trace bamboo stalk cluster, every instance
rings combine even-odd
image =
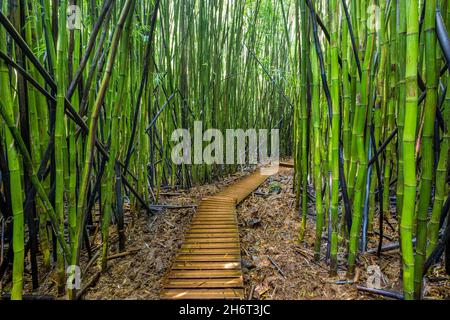
[[[297,68],[302,86],[301,97],[295,107],[294,131],[297,191],[301,198],[302,223],[299,240],[303,239],[306,219],[308,183],[313,183],[315,192],[316,232],[315,257],[321,259],[323,231],[327,232],[327,257],[332,275],[337,273],[337,254],[340,250],[348,256],[345,265],[350,276],[355,272],[358,254],[367,250],[369,236],[379,233],[378,256],[382,250],[383,232],[388,226],[398,233],[401,246],[403,293],[405,299],[422,298],[424,273],[441,257],[446,241],[448,258],[448,209],[443,205],[448,199],[448,97],[447,90],[448,74],[445,57],[445,36],[438,37],[437,21],[442,20],[441,34],[450,21],[450,9],[447,0],[406,1],[358,0],[320,1],[298,0],[296,4],[302,14],[297,13],[297,43],[302,46],[301,61]],[[309,126],[304,127],[305,118],[310,119]]]
[[[117,231],[120,251],[125,250],[125,203],[153,215],[162,189],[204,183],[240,169],[236,165],[176,164],[171,161],[172,131],[181,128],[193,129],[194,121],[201,120],[204,128],[280,129],[282,155],[293,154],[296,169],[295,180],[302,221],[298,239],[303,240],[307,232],[308,188],[312,183],[315,196],[315,258],[320,259],[324,254],[322,236],[327,235],[326,253],[332,275],[338,271],[340,253],[346,253],[349,275],[356,270],[358,253],[366,250],[369,238],[377,230],[381,240],[386,227],[392,228],[398,233],[401,245],[404,298],[421,298],[423,275],[445,250],[447,267],[450,259],[448,240],[448,200],[449,105],[447,60],[450,56],[450,43],[445,31],[450,22],[449,0],[325,0],[234,1],[158,0],[148,1],[126,0],[0,0],[0,177],[1,246],[0,281],[13,299],[21,299],[27,278],[24,274],[24,266],[31,270],[31,286],[37,290],[44,271],[51,270],[60,293],[77,299],[77,290],[67,288],[67,267],[80,264],[82,256],[95,257],[95,244],[101,243],[99,268],[104,271],[112,248],[110,233]],[[82,23],[76,28],[70,27],[73,16],[65,13],[75,5],[80,10]],[[379,241],[379,255],[384,242]]]
[[[12,299],[22,299],[24,285],[31,282],[33,289],[38,289],[43,276],[50,270],[57,284],[58,293],[77,299],[79,291],[66,283],[79,264],[84,274],[87,261],[99,256],[99,267],[105,272],[111,250],[126,251],[124,203],[128,203],[134,211],[144,210],[150,215],[158,213],[159,193],[164,189],[175,187],[185,188],[237,171],[239,166],[174,164],[171,159],[171,148],[178,142],[170,140],[172,132],[179,128],[193,129],[194,121],[203,121],[203,129],[252,128],[281,128],[281,135],[288,137],[292,129],[292,109],[288,97],[296,88],[291,82],[289,59],[295,59],[289,50],[290,17],[294,6],[266,1],[229,1],[161,0],[147,1],[125,0],[12,0],[0,2],[0,174],[1,248],[0,275],[2,291],[10,292]],[[293,144],[290,139],[282,139],[281,153],[290,154]],[[118,247],[109,239],[113,231],[118,234]],[[24,266],[31,271],[31,277],[24,274]]]

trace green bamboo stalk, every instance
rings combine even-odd
[[[379,23],[377,23],[377,30],[379,41],[381,54],[380,55],[380,61],[378,69],[376,87],[376,92],[377,96],[375,104],[374,115],[373,115],[375,143],[377,147],[377,149],[380,144],[381,130],[383,114],[386,114],[387,96],[386,73],[386,68],[388,60],[388,41],[385,20],[385,2],[381,0],[379,9],[380,11]],[[377,180],[375,176],[377,170],[372,170],[371,184],[370,189],[370,203],[368,215],[368,232],[373,233],[373,220],[375,208],[375,187]]]
[[[72,265],[78,265],[79,263],[81,247],[81,243],[84,227],[84,220],[86,213],[86,204],[88,188],[93,161],[95,143],[100,109],[103,103],[110,79],[118,47],[119,41],[121,37],[125,22],[130,12],[134,11],[135,0],[126,0],[126,1],[122,8],[119,19],[116,26],[109,53],[105,72],[101,84],[100,89],[93,107],[87,140],[86,139],[85,159],[79,192],[77,207],[77,231],[76,238],[73,244],[72,251]],[[76,298],[75,290],[70,290],[68,295],[72,298]]]
[[[388,103],[386,121],[387,126],[384,135],[385,137],[393,131],[395,127],[395,111],[398,104],[398,74],[397,45],[398,36],[396,31],[397,29],[397,22],[394,18],[393,14],[397,12],[397,3],[392,3],[391,12],[390,25],[389,54],[390,66],[388,69],[390,74],[388,83],[389,89]],[[383,203],[384,215],[388,220],[391,216],[390,207],[390,181],[392,175],[395,170],[394,162],[397,157],[392,142],[386,148],[386,158],[385,160],[383,196]]]
[[[69,151],[68,158],[68,172],[66,174],[68,177],[67,193],[68,211],[69,234],[70,244],[72,248],[74,240],[76,237],[76,225],[77,221],[76,212],[76,199],[77,167],[78,148],[76,142],[75,133],[76,135],[76,126],[71,120],[68,124],[68,147]],[[73,50],[72,55],[72,69],[71,71],[72,77],[78,68],[80,61],[81,33],[79,29],[71,30],[73,39],[72,46]],[[78,108],[80,101],[79,90],[75,90],[72,96],[71,101],[75,111],[79,112]],[[72,0],[73,4],[77,1]]]
[[[399,146],[398,149],[398,167],[397,171],[398,175],[397,179],[396,204],[396,210],[400,220],[403,207],[404,187],[404,165],[403,148],[402,144],[403,140],[403,135],[405,123],[406,83],[405,79],[406,65],[406,34],[407,30],[406,11],[406,1],[399,1],[398,11],[399,11],[398,15],[399,19],[397,32],[398,40],[397,56],[398,58],[398,105],[397,117],[398,135],[397,141]]]
[[[428,244],[426,252],[426,257],[429,257],[438,244],[439,236],[439,228],[442,209],[447,196],[446,180],[449,157],[450,135],[448,129],[444,133],[436,174],[436,190],[430,219],[428,223],[427,232]],[[448,123],[450,112],[450,90],[447,90],[444,105],[444,109],[443,114],[445,122],[446,128],[449,128],[449,121]]]
[[[11,134],[3,125],[1,130],[4,131],[4,143],[6,147],[10,180],[10,188],[11,192],[10,197],[13,216],[13,252],[14,252],[13,267],[11,297],[12,300],[22,300],[23,282],[24,260],[25,253],[24,246],[24,223],[23,200],[21,170],[21,166],[18,152]],[[12,95],[9,84],[9,73],[8,68],[2,59],[0,62],[0,88],[2,88],[2,108],[7,115],[11,119],[15,118],[14,112]],[[4,29],[0,27],[0,50],[6,52],[6,33]],[[7,3],[4,1],[2,9],[6,12]]]
[[[343,148],[344,168],[344,172],[347,179],[348,179],[348,171],[350,164],[351,133],[350,122],[351,124],[351,84],[347,75],[349,74],[349,63],[348,58],[352,51],[348,41],[349,35],[349,26],[347,20],[343,18],[342,27],[341,45],[342,65],[342,73],[341,77],[343,93],[343,107],[342,122],[343,126],[342,131]]]
[[[105,179],[107,182],[107,187],[104,201],[102,206],[104,210],[102,220],[102,247],[101,266],[103,271],[105,271],[107,266],[107,257],[109,245],[109,228],[112,209],[112,197],[113,187],[112,180],[114,176],[114,172],[115,164],[118,159],[119,147],[119,143],[118,139],[111,139],[110,157],[105,168]],[[120,47],[120,67],[117,81],[118,83],[119,89],[113,104],[111,119],[112,118],[110,137],[119,137],[119,128],[121,113],[121,107],[123,104],[125,96],[126,74],[129,64],[128,54],[129,50],[129,35],[132,19],[128,19],[123,34],[124,41],[121,42]]]
[[[301,81],[300,90],[300,108],[299,112],[301,127],[299,130],[301,133],[301,150],[300,155],[301,159],[300,170],[300,176],[302,195],[301,201],[302,207],[301,209],[302,215],[299,237],[299,241],[303,242],[306,228],[307,212],[308,207],[307,204],[308,199],[307,195],[308,179],[307,180],[308,172],[307,135],[307,80],[308,82],[307,65],[309,64],[308,53],[309,49],[308,48],[309,40],[307,35],[308,27],[308,16],[306,8],[306,1],[300,1],[301,29],[301,37],[302,41],[301,50],[301,72],[300,77]]]
[[[433,142],[434,132],[434,127],[436,115],[437,93],[438,81],[436,51],[436,21],[435,23],[436,0],[427,0],[425,10],[424,30],[425,42],[425,56],[426,86],[427,94],[425,102],[424,117],[424,124],[422,136],[421,157],[422,155],[421,166],[422,170],[417,217],[417,235],[416,252],[414,266],[414,291],[416,299],[420,299],[422,291],[423,268],[426,257],[427,235],[428,210],[430,203],[433,180],[434,162]]]
[[[44,22],[44,28],[46,44],[46,49],[48,54],[48,58],[51,75],[55,78],[56,72],[56,56],[55,41],[52,34],[52,30],[51,19],[52,15],[50,3],[50,0],[41,0],[41,10],[43,10],[44,16],[43,18]]]
[[[358,249],[360,232],[362,220],[362,212],[364,193],[368,160],[367,158],[364,135],[365,123],[365,118],[368,106],[369,92],[369,80],[372,63],[372,59],[375,42],[375,38],[374,33],[376,29],[372,27],[368,28],[367,47],[365,51],[365,55],[361,81],[359,85],[359,102],[355,114],[355,118],[352,133],[353,131],[352,145],[355,139],[355,150],[352,150],[352,166],[358,161],[358,172],[355,184],[355,189],[353,203],[353,218],[350,233],[349,253],[348,260],[349,268],[348,270],[349,274],[354,274],[356,258]],[[375,6],[375,0],[371,3]]]
[[[312,112],[314,149],[313,147],[314,153],[313,157],[314,161],[314,181],[316,200],[315,204],[316,208],[316,227],[315,250],[315,260],[320,260],[321,243],[322,239],[322,233],[324,225],[324,216],[322,200],[322,183],[321,160],[321,151],[322,147],[321,143],[320,118],[320,79],[317,54],[312,42],[310,48],[310,54],[312,78]]]
[[[339,194],[339,155],[340,133],[340,89],[339,64],[338,59],[339,55],[338,40],[340,8],[336,0],[332,0],[330,4],[331,15],[330,19],[331,27],[331,77],[330,75],[331,83],[332,111],[331,142],[332,148],[332,171],[331,188],[332,192],[331,207],[331,227],[332,225],[331,241],[330,270],[332,274],[337,274],[338,231],[338,216]]]
[[[66,23],[67,1],[61,0],[59,8],[59,17],[57,49],[57,63],[56,82],[58,83],[57,92],[57,100],[55,122],[55,208],[55,212],[58,219],[58,226],[60,233],[64,233],[64,223],[65,219],[64,208],[64,195],[65,191],[64,174],[64,165],[66,148],[65,135],[65,126],[64,115],[67,68],[67,48]],[[62,294],[64,292],[65,280],[65,269],[64,258],[61,247],[58,247],[57,255],[58,293]]]
[[[356,151],[356,141],[355,137],[356,133],[355,120],[355,115],[357,108],[357,86],[358,86],[356,58],[354,56],[352,60],[351,71],[351,104],[350,123],[351,129],[349,143],[347,147],[349,150],[349,156],[348,167],[346,172],[348,177],[355,177],[356,175],[357,164]],[[359,46],[359,26],[358,22],[359,8],[359,0],[352,0],[351,5],[351,17],[352,25],[354,29],[355,44]],[[351,204],[353,202],[354,194],[354,190],[356,179],[348,179],[348,193]],[[358,55],[362,52],[358,51]]]
[[[406,89],[405,118],[405,125],[403,138],[404,174],[404,195],[402,213],[400,227],[401,244],[403,264],[403,287],[405,299],[414,299],[414,253],[412,240],[413,234],[413,220],[415,208],[416,188],[416,165],[415,152],[418,100],[418,95],[417,74],[419,41],[418,0],[412,0],[406,7],[407,26],[406,47],[406,69],[405,73]]]
[[[25,144],[13,120],[10,116],[4,102],[0,100],[0,113],[14,140],[14,142],[22,157],[23,161],[23,166],[29,177],[33,186],[42,202],[45,209],[45,214],[51,219],[52,226],[57,238],[58,244],[62,247],[66,260],[70,260],[70,253],[62,233],[60,231],[56,226],[58,225],[54,209],[51,204],[45,191],[36,173],[33,168],[33,162]]]

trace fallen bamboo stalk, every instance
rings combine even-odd
[[[84,270],[83,272],[82,270],[82,274],[86,274],[87,272],[94,263],[98,258],[100,254],[101,251],[99,250],[101,247],[102,246],[98,246],[94,248],[92,248],[92,251],[95,251],[95,253],[91,258],[87,264]],[[112,244],[118,241],[119,240],[118,236],[116,236],[110,239],[110,244]]]
[[[264,197],[269,195],[269,193],[266,193],[257,191],[253,193],[255,194],[253,195],[262,196]]]
[[[254,291],[255,289],[255,285],[252,285],[249,292],[248,299],[248,300],[252,300],[253,298]]]
[[[269,255],[268,257],[269,261],[273,264],[271,265],[274,265],[278,271],[283,277],[284,278],[286,279],[286,276],[282,269],[279,267],[277,263],[276,264],[274,260],[273,262],[273,260]]]
[[[152,209],[157,209],[155,210],[162,209],[186,209],[195,208],[198,206],[194,204],[186,205],[179,205],[161,204],[156,204],[154,205],[153,205],[148,206]]]
[[[23,295],[22,298],[22,300],[27,301],[46,301],[55,300],[55,298],[54,296],[46,295]],[[11,295],[9,294],[2,294],[0,300],[3,300],[7,301],[11,300]]]
[[[131,249],[128,251],[127,251],[120,253],[109,256],[108,257],[108,258],[106,259],[111,260],[127,256],[140,250],[141,249],[137,248],[135,249]]]
[[[178,196],[183,195],[183,193],[175,192],[163,192],[159,193],[159,195],[164,196]]]
[[[383,296],[399,300],[403,300],[404,299],[403,295],[397,292],[390,291],[379,289],[369,288],[362,286],[357,286],[357,289],[360,291]]]
[[[398,242],[394,243],[392,243],[382,247],[381,249],[381,253],[382,252],[392,251],[400,248],[400,243]],[[379,248],[376,248],[368,250],[367,249],[366,253],[373,254],[373,253],[377,253],[378,249]],[[416,242],[416,239],[413,239],[413,246]]]
[[[381,250],[381,252],[384,252],[393,251],[397,249],[399,249],[400,245],[398,242],[396,243],[392,243],[382,247]],[[378,252],[378,248],[372,248],[374,249],[367,250],[366,253],[373,254]]]
[[[87,273],[87,272],[89,269],[94,263],[98,258],[100,254],[100,250],[97,250],[97,251],[92,257],[89,261],[83,273]]]
[[[78,292],[76,296],[76,300],[80,300],[87,290],[97,282],[101,275],[101,271],[99,269],[84,287]]]

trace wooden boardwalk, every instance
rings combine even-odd
[[[236,205],[242,201],[262,184],[269,176],[266,171],[263,175],[259,170],[229,186],[214,196],[203,199],[200,203],[184,242],[176,257],[171,269],[166,276],[160,296],[161,299],[244,299],[243,278],[241,266],[241,254],[236,209]]]

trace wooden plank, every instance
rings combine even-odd
[[[218,201],[201,201],[200,204],[207,205],[216,205],[220,206],[235,207],[236,205],[237,204],[233,201],[227,202],[226,201],[222,202]]]
[[[204,249],[210,248],[208,249],[215,248],[233,248],[240,247],[240,243],[238,242],[231,242],[227,243],[184,243],[181,248],[182,249],[191,249],[195,248],[199,249],[203,248]]]
[[[225,269],[220,270],[175,270],[170,273],[169,276],[170,279],[214,279],[219,278],[223,279],[228,278],[240,278],[242,274],[241,270]]]
[[[223,222],[226,223],[237,223],[237,219],[234,217],[215,217],[211,216],[213,217],[194,217],[192,221],[193,223],[196,222],[217,223]]]
[[[186,234],[186,238],[211,238],[215,237],[220,238],[233,238],[237,240],[238,240],[238,235],[236,232],[226,233],[221,232],[213,233],[214,232],[208,233],[194,233],[188,232],[190,233]]]
[[[235,225],[237,225],[237,219],[229,218],[228,219],[224,218],[208,218],[200,219],[196,218],[192,220],[192,223],[202,223],[207,224],[205,223],[214,224],[218,224],[231,223]]]
[[[186,234],[185,238],[186,240],[207,238],[208,236],[207,235],[212,238],[216,238],[216,237],[220,238],[224,238],[233,239],[233,240],[227,242],[235,242],[239,241],[239,236],[237,232],[231,232],[227,233],[221,232],[215,232],[211,231],[207,233],[196,232],[192,232],[190,231]]]
[[[244,299],[244,293],[243,289],[237,289],[233,288],[233,289],[186,289],[171,289],[163,290],[160,295],[161,299]]]
[[[228,229],[233,228],[237,230],[236,228],[236,224],[230,223],[226,223],[216,224],[208,222],[206,223],[194,223],[191,225],[191,229]]]
[[[191,229],[205,229],[203,228],[212,229],[224,229],[235,228],[236,230],[236,224],[231,222],[229,223],[223,223],[223,222],[219,224],[220,223],[202,222],[197,222],[192,224],[191,225]]]
[[[216,211],[200,211],[193,217],[205,216],[203,217],[214,216],[218,216],[231,217],[235,217],[238,215],[234,212]]]
[[[210,206],[212,207],[206,206],[202,206],[204,207],[198,208],[197,213],[206,212],[204,213],[220,212],[224,212],[228,213],[232,212],[234,213],[236,212],[235,207],[230,208],[228,207],[224,207]]]
[[[186,238],[184,243],[188,244],[189,243],[224,243],[235,242],[239,242],[239,238],[237,235],[233,236],[234,235],[228,235],[227,237],[223,237],[211,238],[205,237],[201,238],[193,236],[189,237]]]
[[[231,210],[235,210],[235,206],[233,205],[224,204],[206,203],[201,202],[198,207],[199,208],[205,208],[220,209]]]
[[[237,216],[235,212],[199,212],[198,214],[194,215],[194,218],[205,217],[203,218],[213,217],[217,217],[232,218],[236,218]]]
[[[232,209],[222,208],[213,207],[215,208],[205,208],[205,207],[198,210],[197,209],[197,214],[211,214],[215,213],[228,214],[236,214],[236,210]]]
[[[222,203],[223,204],[215,203],[209,203],[201,202],[199,205],[199,207],[211,207],[218,208],[231,209],[235,209],[235,205],[234,204],[230,204]]]
[[[239,254],[240,252],[240,248],[238,247],[234,247],[236,248],[182,248],[179,252],[183,254],[194,254],[198,255],[202,254],[207,255],[212,254],[217,255],[215,254],[220,254],[224,255],[229,254]]]
[[[233,208],[233,210],[231,210],[224,208],[202,208],[197,211],[197,214],[218,214],[216,213],[224,214],[236,214],[236,212]]]
[[[209,261],[205,262],[199,262],[179,261],[175,261],[172,267],[173,270],[200,270],[223,269],[229,269],[240,270],[242,265],[238,262],[213,262]]]
[[[236,226],[238,224],[236,220],[237,219],[232,220],[230,219],[226,220],[222,219],[194,219],[193,221],[192,219],[192,224],[203,225],[209,224],[210,225],[219,225],[223,224]]]
[[[216,211],[212,212],[210,211],[206,212],[202,211],[203,212],[199,212],[193,216],[195,217],[193,218],[200,217],[204,217],[206,218],[211,217],[215,217],[215,216],[219,217],[232,218],[236,218],[237,216],[238,215],[234,212],[220,212]]]
[[[209,214],[203,214],[203,213],[193,217],[193,221],[196,220],[201,220],[206,219],[204,220],[210,219],[215,220],[219,220],[221,219],[231,221],[237,221],[237,216],[234,214],[225,214],[221,213]]]
[[[230,255],[203,255],[183,254],[179,254],[177,258],[175,259],[178,261],[205,261],[224,262],[240,262],[240,254]]]
[[[190,232],[186,234],[185,239],[187,240],[191,240],[196,239],[196,240],[200,239],[213,238],[219,238],[223,241],[219,241],[220,242],[225,242],[222,240],[226,240],[224,241],[227,242],[239,241],[239,234],[236,232],[225,233],[221,232],[211,233],[192,233]]]
[[[214,225],[212,226],[220,225],[224,225],[237,226],[238,224],[236,220],[210,219],[206,220],[202,219],[196,219],[192,221],[192,225],[197,225],[195,226],[204,225]]]
[[[242,277],[237,278],[207,279],[168,279],[165,288],[228,288],[243,287],[243,282]]]
[[[241,263],[234,261],[195,261],[175,260],[173,264],[173,270],[241,270]]]
[[[225,234],[234,233],[238,234],[238,230],[236,226],[232,228],[219,228],[221,229],[213,228],[200,228],[189,229],[188,233],[193,234],[207,233],[210,234]]]
[[[201,203],[199,204],[206,205],[213,205],[220,206],[235,207],[235,202],[233,201],[227,201],[213,200],[210,200],[206,201],[201,201]]]
[[[213,195],[215,196],[206,197],[201,200],[206,202],[209,201],[219,201],[230,202],[235,203],[234,199],[232,197],[228,197],[217,195]]]
[[[280,167],[293,168],[294,168],[294,164],[290,162],[280,162],[279,165]]]
[[[202,215],[197,215],[193,217],[192,222],[196,221],[200,221],[219,220],[219,221],[222,220],[228,222],[233,222],[233,223],[237,222],[237,217],[234,215],[206,215],[200,214]]]
[[[235,207],[236,205],[236,203],[233,198],[233,200],[228,200],[230,201],[224,200],[211,200],[201,201],[201,204],[211,204],[224,206]]]
[[[206,217],[211,216],[224,216],[233,217],[237,217],[237,215],[235,211],[217,211],[210,210],[206,211],[198,211],[197,214],[194,215],[194,217],[202,216]]]
[[[193,220],[212,219],[223,219],[231,221],[237,221],[237,216],[234,214],[228,214],[220,213],[208,214],[200,213],[202,214],[195,215],[193,218]]]
[[[237,226],[235,226],[231,228],[191,228],[189,231],[189,233],[237,233],[238,231]]]
[[[228,211],[210,210],[200,210],[193,216],[205,215],[203,216],[214,215],[224,215],[233,216],[237,216],[236,212],[234,211]]]
[[[213,216],[231,216],[233,217],[237,216],[236,212],[232,211],[234,212],[228,211],[230,212],[224,211],[200,211],[195,215],[194,215],[195,217],[200,216],[206,216],[204,217]]]

